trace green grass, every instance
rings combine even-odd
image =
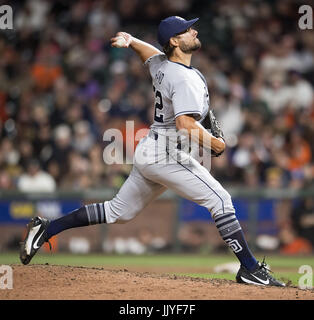
[[[210,274],[198,273],[174,273],[177,275],[193,277],[207,279],[218,279],[235,280],[235,276],[234,274],[226,273],[221,273],[217,274],[217,273],[213,274],[209,273]],[[301,275],[301,274],[290,272],[276,272],[275,277],[280,280],[284,281],[286,283],[290,282],[289,283],[295,286],[298,286],[298,282]]]
[[[219,264],[230,262],[238,262],[233,254],[215,255],[196,255],[174,254],[152,255],[142,255],[138,256],[132,255],[116,255],[94,254],[85,255],[69,254],[63,254],[59,253],[49,254],[40,253],[33,258],[31,264],[43,264],[48,263],[51,265],[89,266],[122,267],[120,268],[137,267],[172,267],[176,266],[180,267],[191,268],[191,272],[177,272],[174,274],[203,278],[220,278],[234,280],[235,274],[220,273],[222,274],[204,273],[199,273],[195,272],[195,268],[211,268]],[[300,265],[309,265],[314,269],[314,256],[300,256],[295,257],[275,255],[268,255],[266,260],[277,277],[283,279],[291,281],[293,285],[298,285],[298,280],[303,275],[298,273]],[[20,264],[18,253],[0,253],[0,264]],[[264,259],[261,255],[256,257],[260,260]]]
[[[32,264],[42,264],[46,263],[58,265],[89,266],[117,266],[126,267],[127,265],[136,266],[174,266],[176,265],[190,267],[211,267],[217,265],[215,264],[223,263],[235,260],[234,256],[224,255],[219,256],[187,255],[175,255],[171,254],[167,255],[116,255],[94,254],[85,255],[71,254],[51,254],[38,254],[32,259]],[[0,255],[0,264],[13,264],[20,263],[18,253],[5,253]]]

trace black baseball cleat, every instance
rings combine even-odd
[[[24,241],[20,243],[20,259],[23,264],[26,265],[28,264],[39,249],[45,242],[49,243],[51,249],[50,243],[47,238],[47,228],[50,222],[46,219],[39,217],[34,217],[27,226],[27,233],[26,237]]]
[[[250,272],[245,267],[241,265],[239,270],[236,276],[236,281],[239,283],[251,284],[265,286],[270,286],[285,287],[285,284],[277,280],[269,274],[270,270],[266,268],[266,264],[264,259],[262,263],[258,262],[258,264],[255,270]]]

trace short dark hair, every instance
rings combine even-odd
[[[169,59],[169,56],[170,58],[172,54],[175,48],[176,47],[173,47],[170,43],[170,41],[168,41],[163,47],[163,51]]]

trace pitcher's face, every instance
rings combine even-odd
[[[183,53],[191,53],[201,47],[201,43],[199,39],[197,37],[198,33],[195,29],[191,28],[190,28],[177,35],[176,37],[179,41],[179,47]]]

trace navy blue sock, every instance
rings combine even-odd
[[[105,213],[104,208],[104,203],[97,203],[93,204],[87,205],[75,210],[68,214],[58,219],[51,221],[47,229],[47,237],[48,239],[57,234],[67,229],[81,227],[95,224],[100,223],[106,223]]]
[[[240,262],[244,267],[250,271],[254,270],[257,265],[257,261],[251,252],[246,241],[241,227],[234,213],[229,213],[223,214],[217,216],[214,220],[219,232],[223,239],[228,245],[237,257]]]

